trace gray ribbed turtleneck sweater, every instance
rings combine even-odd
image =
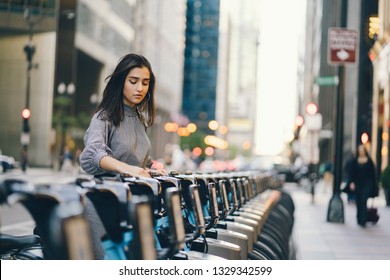
[[[80,156],[80,164],[84,171],[92,175],[102,174],[108,172],[100,168],[99,162],[105,156],[111,156],[118,160],[135,166],[144,167],[148,164],[151,145],[146,133],[145,128],[135,108],[124,105],[124,119],[117,128],[104,118],[98,117],[98,113],[94,114],[89,127],[85,134],[84,141],[85,148]],[[101,242],[103,237],[107,233],[94,206],[89,198],[85,196],[85,203],[84,214],[89,224],[90,228],[94,257],[97,259],[103,259],[105,255]]]
[[[134,166],[144,167],[148,164],[151,146],[150,140],[147,136],[144,125],[141,121],[135,107],[124,105],[124,119],[117,128],[108,121],[98,116],[99,113],[95,113],[87,130],[84,137],[84,143],[85,147],[80,157],[80,164],[82,169],[86,172],[92,175],[104,174],[106,171],[100,168],[99,161],[105,156],[111,156],[118,160]]]

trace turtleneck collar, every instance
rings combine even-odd
[[[128,105],[124,104],[124,114],[127,116],[138,116],[138,115],[136,107],[137,106],[131,107]]]

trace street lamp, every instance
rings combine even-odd
[[[304,122],[306,127],[308,131],[308,140],[309,146],[308,144],[309,164],[309,171],[310,177],[312,202],[314,203],[315,189],[315,176],[319,159],[319,145],[318,147],[319,139],[319,132],[322,127],[322,115],[318,111],[318,107],[316,103],[311,102],[306,105],[306,113],[304,118]]]
[[[75,90],[75,86],[72,82],[67,85],[63,82],[61,82],[57,87],[57,92],[61,95],[66,94],[70,96],[72,96],[74,94]]]
[[[344,223],[344,210],[343,201],[340,196],[340,186],[342,181],[343,161],[344,125],[344,109],[345,87],[345,66],[341,63],[338,68],[339,82],[338,86],[338,90],[336,102],[336,119],[334,149],[335,153],[334,164],[333,189],[333,194],[330,200],[328,205],[327,218],[327,222]],[[347,23],[347,0],[341,0],[341,6],[340,27],[342,28],[346,27]]]
[[[23,124],[23,133],[29,133],[30,129],[29,127],[30,109],[29,110],[30,104],[30,92],[31,74],[31,70],[32,70],[34,66],[32,62],[33,56],[35,52],[35,47],[30,36],[30,38],[29,42],[25,45],[24,50],[24,51],[26,55],[28,65],[27,66],[27,73],[26,92],[25,108],[22,112]],[[28,145],[30,141],[26,142],[26,141],[21,145]]]
[[[30,142],[30,133],[29,135],[30,130],[29,123],[29,119],[31,115],[30,109],[26,108],[24,108],[21,113],[23,121],[23,126],[21,135],[20,140],[22,147],[20,157],[20,165],[23,172],[25,172],[27,168],[28,160],[28,146]]]
[[[26,56],[27,63],[26,78],[27,76],[26,85],[26,93],[25,106],[22,112],[22,116],[23,126],[20,139],[21,144],[22,148],[21,153],[21,162],[22,170],[25,171],[28,163],[28,146],[30,143],[30,129],[29,120],[31,115],[30,108],[30,93],[31,77],[31,73],[32,69],[37,68],[38,64],[33,64],[33,57],[35,53],[36,48],[32,40],[33,38],[33,28],[36,23],[31,20],[30,8],[26,7],[24,13],[24,17],[28,24],[29,32],[29,40],[24,47],[23,50]]]
[[[60,108],[60,112],[61,136],[61,145],[60,143],[61,150],[65,145],[65,141],[67,129],[70,119],[68,114],[70,113],[69,111],[69,107],[72,106],[72,102],[71,98],[74,94],[76,90],[76,88],[73,82],[71,82],[67,84],[63,82],[60,82],[57,87],[58,98],[57,99],[57,104]]]

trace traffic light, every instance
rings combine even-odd
[[[369,17],[368,35],[370,39],[375,40],[376,40],[380,32],[381,23],[379,17],[375,16],[373,16]]]
[[[299,139],[299,135],[301,128],[304,123],[304,119],[303,116],[298,115],[295,119],[295,125],[294,138],[295,140]]]
[[[368,133],[367,132],[363,132],[365,133],[362,133],[360,139],[363,145],[364,144],[365,144],[369,142],[369,138],[370,138]]]
[[[313,102],[309,102],[306,106],[305,109],[306,111],[305,116],[305,120],[306,128],[310,131],[318,131],[321,129],[322,125],[322,116],[319,112],[319,109],[317,104]]]
[[[311,102],[307,104],[306,107],[306,113],[309,115],[315,115],[318,111],[318,107],[316,103],[312,102]]]
[[[27,108],[26,108],[22,110],[22,118],[25,119],[29,119],[31,115],[31,113],[29,109]]]
[[[295,123],[296,127],[301,127],[304,123],[304,118],[300,115],[298,115],[295,119]]]
[[[23,132],[28,133],[30,131],[29,124],[29,119],[31,115],[31,113],[29,109],[28,108],[24,108],[22,111],[23,125]]]

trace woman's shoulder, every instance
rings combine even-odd
[[[93,113],[93,118],[96,119],[105,121],[108,120],[108,115],[106,111],[102,109],[101,110],[95,111],[94,115]]]
[[[92,121],[106,123],[110,123],[110,119],[108,113],[104,110],[98,110],[93,114]]]
[[[99,110],[94,113],[92,117],[90,126],[96,127],[100,127],[108,125],[110,126],[111,124],[108,117],[107,113],[103,110]]]

